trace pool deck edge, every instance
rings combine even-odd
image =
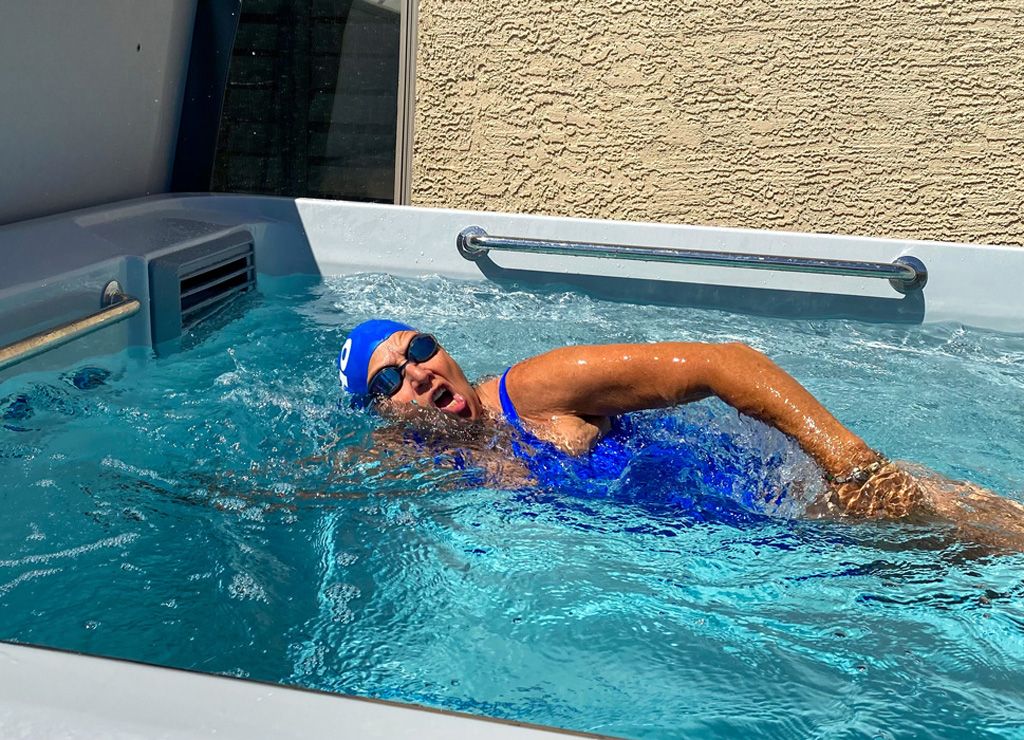
[[[0,643],[0,737],[124,738],[129,737],[176,738],[212,737],[234,739],[309,737],[314,733],[363,738],[387,738],[413,736],[426,740],[491,738],[516,740],[598,736],[373,699],[337,695],[224,676],[219,676],[11,643]]]

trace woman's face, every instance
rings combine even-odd
[[[459,366],[439,344],[438,351],[430,359],[422,363],[408,362],[404,367],[402,384],[398,392],[383,402],[392,410],[403,415],[414,412],[414,408],[429,408],[467,420],[475,420],[482,416],[483,408],[476,393]],[[375,373],[387,366],[401,366],[406,360],[406,350],[417,331],[400,331],[393,334],[378,346],[371,356],[366,377],[372,379]]]

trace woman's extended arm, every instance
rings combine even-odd
[[[605,417],[636,410],[672,406],[713,395],[747,415],[763,421],[789,435],[832,476],[840,478],[876,462],[880,455],[838,421],[799,383],[760,352],[744,344],[662,343],[567,347],[549,352],[515,365],[508,374],[508,391],[521,416],[535,427],[544,428],[554,416],[570,414],[583,418]]]
[[[819,516],[845,516],[861,519],[890,519],[910,516],[950,524],[957,537],[999,551],[1024,551],[1024,506],[969,483],[949,480],[925,470],[908,470],[907,466],[886,460],[831,415],[805,388],[760,352],[742,344],[663,343],[646,345],[611,345],[561,348],[516,365],[509,371],[507,389],[522,418],[541,430],[564,414],[593,419],[637,410],[670,406],[715,395],[738,410],[785,432],[819,463],[832,480],[828,496],[807,513]],[[871,475],[853,475],[857,468]]]

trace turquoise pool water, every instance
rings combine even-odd
[[[0,500],[0,638],[630,737],[790,737],[1015,736],[1024,730],[1024,556],[981,557],[926,530],[888,524],[855,525],[799,519],[799,496],[772,504],[764,491],[797,479],[814,484],[814,466],[783,437],[709,400],[680,410],[672,417],[694,432],[690,446],[706,458],[727,456],[742,469],[734,497],[706,492],[682,474],[667,485],[732,504],[754,490],[765,503],[745,516],[699,516],[659,494],[585,496],[545,488],[498,490],[468,484],[464,473],[434,468],[429,458],[381,465],[365,453],[378,420],[340,404],[333,361],[343,329],[370,315],[388,315],[435,331],[472,377],[498,373],[513,361],[561,344],[578,342],[742,339],[767,352],[862,436],[894,457],[915,460],[953,477],[967,477],[1021,501],[1024,477],[1024,338],[951,326],[875,326],[846,322],[761,320],[722,313],[602,302],[568,292],[532,293],[488,284],[369,275],[327,280],[264,280],[261,293],[234,307],[217,331],[203,330],[171,357],[119,356],[81,365],[62,374],[24,376],[0,385]],[[769,470],[729,451],[722,438],[774,461]]]

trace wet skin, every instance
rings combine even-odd
[[[639,345],[566,346],[514,364],[507,374],[506,389],[527,431],[572,455],[587,453],[607,430],[612,416],[638,410],[667,407],[715,396],[739,411],[776,428],[793,438],[834,481],[826,498],[810,508],[809,515],[866,519],[914,519],[951,525],[957,537],[1002,550],[1024,551],[1024,506],[969,483],[951,480],[889,461],[835,419],[806,389],[763,354],[741,343],[714,344],[671,342]],[[424,363],[408,362],[400,390],[382,405],[390,414],[402,417],[438,412],[467,420],[504,424],[496,377],[472,385],[459,366],[442,347]],[[401,331],[390,336],[371,355],[368,378],[385,365],[401,365],[414,331]],[[868,480],[846,480],[857,468],[873,470]]]
[[[878,453],[844,427],[803,387],[761,353],[743,344],[661,343],[656,344],[576,346],[553,350],[513,365],[508,374],[506,389],[528,431],[571,454],[586,453],[608,428],[609,417],[633,411],[673,406],[715,395],[738,410],[775,427],[794,438],[829,474],[840,477],[880,459]],[[496,377],[473,385],[443,347],[428,362],[406,364],[402,387],[386,404],[393,413],[404,415],[415,409],[432,409],[468,420],[503,418]],[[372,354],[367,372],[370,378],[385,365],[402,365],[408,345],[417,332],[403,331],[391,335]]]
[[[405,365],[402,385],[398,392],[385,402],[391,413],[403,416],[424,409],[432,409],[468,420],[482,419],[486,412],[476,391],[459,366],[440,345],[437,353],[426,362],[418,363],[411,361]],[[366,377],[371,379],[382,368],[388,366],[400,366],[405,362],[408,346],[417,332],[411,331],[401,331],[393,334],[378,346],[371,356]]]

